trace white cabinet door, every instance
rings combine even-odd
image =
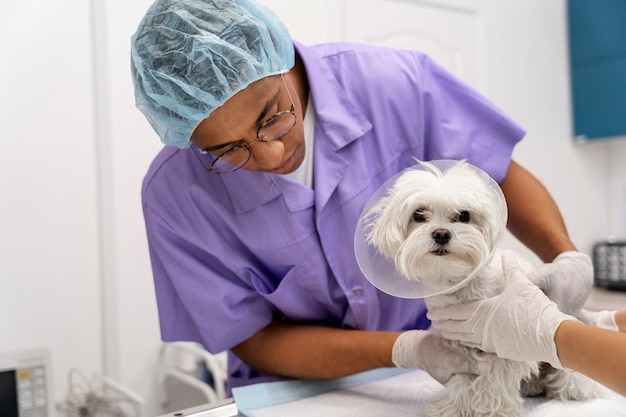
[[[417,50],[424,52],[457,76],[479,89],[483,88],[482,77],[481,60],[483,44],[482,36],[483,32],[481,1],[457,0],[422,1],[418,0],[344,0],[344,32],[345,40]]]

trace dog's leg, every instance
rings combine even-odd
[[[473,411],[471,405],[471,398],[472,394],[470,388],[475,376],[463,374],[459,374],[453,376],[442,391],[438,393],[436,398],[425,406],[423,411],[424,417],[474,417]]]
[[[424,411],[424,417],[525,417],[526,413],[522,398],[519,393],[520,381],[531,374],[537,372],[537,365],[510,361],[493,357],[491,364],[491,371],[487,374],[478,376],[463,374],[455,375],[448,383],[445,388],[432,403],[425,406]]]
[[[539,363],[539,373],[532,375],[528,378],[524,378],[521,382],[521,386],[520,393],[522,397],[537,397],[546,395],[546,376],[549,372],[553,372],[554,368],[550,364],[546,363]]]
[[[583,400],[602,397],[606,394],[606,390],[598,384],[589,378],[579,373],[551,368],[544,377],[544,382],[547,397],[563,401],[570,400]]]

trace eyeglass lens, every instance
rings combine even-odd
[[[292,109],[291,111],[282,112],[267,120],[265,124],[258,130],[257,138],[264,142],[268,142],[279,139],[286,135],[295,125],[296,119]],[[217,173],[228,173],[240,168],[247,163],[251,156],[249,148],[256,141],[247,146],[236,146],[219,155],[214,161],[212,165],[212,170]]]

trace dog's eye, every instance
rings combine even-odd
[[[424,210],[420,208],[420,209],[415,210],[412,215],[413,220],[419,223],[422,223],[426,221],[426,218],[423,213]]]
[[[467,211],[462,211],[457,214],[456,219],[458,222],[465,223],[469,223],[470,219],[470,213]]]

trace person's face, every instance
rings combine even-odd
[[[286,74],[284,84],[280,76],[266,77],[252,84],[231,98],[198,125],[191,137],[191,141],[200,149],[218,156],[234,146],[240,146],[254,142],[250,147],[251,157],[241,169],[252,171],[262,171],[280,174],[287,174],[296,170],[304,160],[305,146],[302,124],[302,114],[297,93]],[[290,109],[292,102],[286,89],[285,83],[295,103],[296,124],[282,139],[265,142],[256,139],[258,130],[265,121],[280,112]]]

